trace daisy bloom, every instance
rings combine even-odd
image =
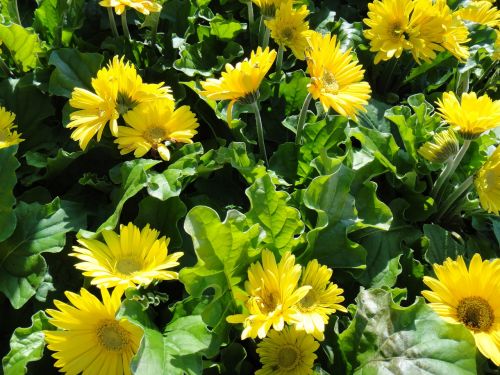
[[[264,17],[269,19],[270,18],[274,17],[276,10],[280,7],[282,3],[283,3],[289,0],[252,0],[253,3],[257,5],[260,9],[261,13]]]
[[[200,93],[209,99],[216,100],[231,100],[227,109],[227,121],[230,126],[232,119],[231,113],[233,105],[237,101],[249,104],[254,102],[258,97],[258,90],[262,81],[276,59],[276,51],[270,50],[268,46],[263,50],[259,46],[257,51],[252,51],[250,58],[238,63],[234,66],[227,63],[225,67],[226,71],[222,73],[220,79],[210,78],[201,83],[204,90]]]
[[[127,8],[132,8],[141,13],[148,16],[152,12],[160,12],[162,8],[160,4],[155,1],[143,0],[103,0],[98,3],[102,6],[109,8],[114,8],[117,15],[121,15]]]
[[[274,18],[265,21],[266,26],[270,29],[271,36],[276,43],[285,50],[288,46],[297,59],[304,60],[305,56],[305,50],[307,46],[307,38],[310,34],[309,25],[305,19],[309,14],[307,6],[303,5],[297,10],[293,8],[293,2],[289,0],[280,6],[277,10]]]
[[[317,260],[312,260],[307,265],[302,274],[300,285],[311,287],[305,297],[300,300],[297,305],[298,313],[293,317],[296,321],[295,326],[298,330],[304,330],[307,334],[311,334],[320,341],[324,340],[324,332],[325,326],[328,322],[330,314],[334,313],[338,310],[347,313],[347,309],[339,304],[345,300],[341,295],[343,291],[335,284],[330,281],[333,271],[325,266],[319,264]]]
[[[141,104],[136,109],[125,114],[124,118],[128,126],[120,126],[118,132],[116,141],[122,155],[133,152],[135,157],[138,158],[143,156],[152,149],[164,160],[170,160],[170,152],[168,146],[177,143],[193,143],[192,139],[197,132],[195,129],[199,126],[195,114],[191,112],[189,106],[183,106],[175,110],[169,106],[165,104],[163,100],[158,100],[154,102]]]
[[[500,260],[496,259],[492,261],[482,261],[480,254],[474,254],[468,269],[461,255],[455,262],[449,258],[442,265],[434,264],[433,269],[438,279],[426,276],[422,280],[432,290],[421,293],[430,303],[430,307],[447,322],[462,324],[469,330],[474,337],[477,348],[486,357],[490,359],[498,366],[500,365],[500,300],[497,295],[500,290]]]
[[[50,317],[50,323],[60,329],[56,331],[44,331],[45,339],[48,344],[48,348],[54,352],[52,356],[56,359],[55,366],[62,372],[73,374],[98,375],[102,374],[113,375],[131,375],[130,366],[131,360],[137,351],[143,334],[142,329],[125,319],[117,319],[115,316],[121,304],[122,289],[118,288],[110,295],[106,289],[101,289],[102,301],[82,288],[79,294],[67,291],[65,294],[71,304],[64,303],[57,300],[53,301],[58,310],[48,309],[47,313]]]
[[[24,140],[20,138],[20,134],[13,130],[17,128],[13,123],[15,119],[15,114],[6,110],[4,107],[0,107],[0,149],[5,148],[18,144]]]
[[[74,246],[71,255],[82,261],[74,266],[78,269],[84,271],[83,275],[92,278],[91,284],[103,288],[108,288],[119,286],[125,288],[140,285],[148,285],[155,280],[170,280],[178,278],[178,272],[167,270],[179,265],[178,260],[184,253],[178,252],[169,255],[167,247],[170,240],[164,237],[158,238],[159,234],[158,230],[150,229],[148,224],[141,230],[130,222],[127,226],[121,225],[119,234],[108,230],[102,232],[104,242],[93,239],[78,239],[80,246]]]
[[[311,336],[302,331],[298,331],[291,327],[286,327],[281,331],[272,330],[266,338],[258,344],[257,352],[263,367],[255,372],[256,375],[308,375],[313,374],[312,368],[317,357],[314,353],[319,347],[319,343]]]
[[[454,92],[448,92],[443,94],[443,98],[437,101],[438,108],[437,109],[441,117],[466,139],[473,139],[479,136],[483,133],[500,125],[500,100],[491,100],[487,94],[478,97],[474,92],[462,94],[460,103]]]
[[[453,129],[450,128],[435,135],[432,140],[427,142],[419,148],[418,153],[427,160],[436,163],[443,163],[453,157],[458,153],[459,149],[459,142],[457,137]]]
[[[468,59],[470,54],[468,46],[466,44],[469,40],[469,32],[467,27],[457,15],[451,11],[447,4],[446,0],[437,0],[435,6],[439,11],[440,17],[444,27],[441,45],[459,60],[464,62]]]
[[[475,187],[478,194],[481,205],[486,211],[498,215],[500,210],[500,145],[496,149],[483,166],[478,171],[474,180]]]
[[[364,71],[361,66],[354,61],[350,49],[345,52],[341,52],[340,45],[337,41],[336,36],[328,34],[323,35],[317,32],[313,32],[309,40],[309,47],[306,51],[306,60],[311,81],[308,85],[308,91],[316,101],[318,98],[327,112],[330,107],[341,115],[355,118],[355,113],[360,110],[365,111],[364,106],[367,104],[370,97],[371,89],[368,83],[363,80]]]
[[[244,329],[241,336],[242,340],[248,338],[264,338],[271,327],[278,331],[282,330],[286,323],[292,323],[294,314],[298,311],[295,306],[307,293],[311,287],[307,286],[297,287],[301,272],[301,266],[295,263],[295,257],[289,252],[284,253],[278,265],[272,252],[268,250],[262,250],[262,263],[258,262],[251,265],[248,270],[248,279],[245,283],[246,296],[243,302],[249,313],[234,315],[227,317],[228,323],[243,323]]]
[[[470,3],[465,7],[460,9],[455,13],[464,20],[470,21],[488,26],[492,28],[498,28],[500,25],[500,11],[491,3],[487,1],[478,1]]]

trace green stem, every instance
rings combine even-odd
[[[263,38],[264,30],[265,26],[264,21],[264,16],[261,15],[259,20],[258,35],[257,44],[260,45]]]
[[[262,47],[264,50],[267,46],[268,48],[270,37],[270,31],[268,27],[264,25],[265,28],[264,35],[262,43]]]
[[[267,166],[269,165],[264,140],[263,131],[263,127],[259,109],[258,102],[254,101],[252,105],[253,105],[253,107],[256,119],[256,125],[258,140],[259,147],[261,155],[262,155]]]
[[[155,13],[154,24],[152,28],[151,40],[152,42],[153,48],[156,41],[157,33],[160,19],[160,15],[159,13]]]
[[[131,40],[130,32],[129,31],[127,21],[126,12],[127,14],[126,8],[123,13],[121,15],[121,22],[124,35],[128,40]]]
[[[278,51],[276,63],[276,67],[275,74],[277,78],[277,84],[274,89],[274,98],[278,97],[280,84],[282,72],[282,67],[284,50],[282,46],[280,44]]]
[[[22,26],[19,10],[17,0],[13,0],[14,9],[16,14],[17,20],[18,25]]]
[[[300,145],[302,142],[302,133],[307,113],[307,112],[312,96],[309,92],[305,99],[299,115],[299,120],[298,120],[296,137],[295,144]]]
[[[444,184],[449,178],[457,168],[468,149],[471,143],[471,140],[465,140],[461,148],[453,160],[448,163],[438,178],[431,192],[431,196],[435,198],[438,197]]]
[[[109,20],[110,25],[113,35],[115,38],[119,37],[119,33],[118,32],[117,27],[114,16],[113,9],[114,8],[108,7],[107,9]]]
[[[253,5],[251,0],[248,0],[247,3],[248,14],[249,28],[250,34],[254,24],[254,16]]]
[[[440,220],[450,209],[457,200],[461,198],[461,196],[472,186],[474,176],[470,176],[456,189],[454,191],[444,202],[442,206],[439,211],[439,215],[437,216],[437,220]]]

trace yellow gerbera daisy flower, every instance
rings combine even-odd
[[[13,124],[15,118],[15,114],[6,110],[4,107],[0,107],[0,149],[9,147],[18,144],[24,140],[20,138],[21,135],[14,130],[18,127]]]
[[[345,300],[341,295],[343,290],[330,281],[333,271],[325,266],[320,265],[317,260],[312,260],[307,265],[303,272],[300,284],[302,286],[312,286],[306,296],[299,301],[297,305],[298,313],[293,317],[296,321],[295,326],[298,330],[304,330],[306,333],[311,334],[320,341],[324,340],[324,332],[325,326],[328,322],[330,314],[335,313],[337,310],[347,312],[347,309],[339,304]]]
[[[73,374],[83,373],[87,375],[127,375],[131,374],[130,367],[131,360],[137,351],[142,337],[142,329],[125,319],[117,320],[115,316],[121,304],[122,289],[118,288],[110,295],[106,289],[101,289],[102,302],[86,290],[82,288],[79,295],[68,291],[64,293],[72,305],[55,300],[54,303],[58,310],[47,309],[47,314],[52,317],[49,322],[61,330],[43,332],[49,349],[55,352],[51,355],[56,359],[55,365],[62,372]]]
[[[71,255],[83,261],[76,264],[76,268],[83,271],[84,276],[92,278],[91,284],[104,288],[109,288],[117,286],[132,287],[139,285],[148,285],[155,280],[170,280],[178,278],[178,272],[167,270],[179,265],[178,260],[184,253],[178,252],[169,255],[167,247],[170,240],[164,237],[158,238],[159,234],[158,230],[150,229],[148,224],[141,230],[130,222],[127,226],[120,225],[120,234],[106,230],[102,232],[104,243],[94,239],[78,239],[80,246],[74,246]]]
[[[491,3],[487,1],[478,1],[470,3],[465,7],[460,9],[455,13],[464,20],[470,21],[489,26],[489,27],[496,28],[500,26],[500,11]]]
[[[308,335],[302,331],[297,331],[292,327],[285,327],[281,332],[272,330],[266,338],[258,344],[257,352],[263,367],[255,372],[256,375],[309,375],[313,373],[312,368],[317,357],[314,353],[319,347],[319,343],[314,340],[312,336]]]
[[[126,154],[134,151],[134,156],[138,158],[143,156],[151,149],[158,153],[163,160],[170,160],[170,154],[168,146],[177,143],[192,143],[192,139],[197,132],[195,129],[199,126],[195,114],[191,112],[189,106],[183,106],[174,110],[169,106],[164,104],[164,100],[156,100],[156,101],[142,104],[123,116],[128,126],[120,126],[118,132],[117,138],[114,142],[118,144],[121,154]]]
[[[496,149],[483,166],[478,171],[474,181],[475,187],[480,200],[481,206],[487,211],[498,215],[500,210],[500,145]]]
[[[437,163],[443,163],[451,158],[457,154],[459,150],[459,142],[453,129],[450,128],[446,130],[434,135],[433,139],[427,142],[419,148],[418,153],[426,159],[432,162]]]
[[[307,6],[303,5],[298,9],[294,9],[292,0],[288,0],[277,9],[275,17],[273,19],[264,21],[266,25],[270,30],[271,36],[276,43],[281,47],[286,50],[287,47],[291,49],[296,58],[301,60],[305,60],[305,50],[307,46],[307,38],[310,34],[309,25],[305,19],[309,14]]]
[[[98,3],[102,6],[109,8],[113,7],[117,15],[121,15],[127,8],[132,8],[141,13],[147,15],[153,12],[160,12],[162,8],[160,4],[155,1],[143,0],[103,0]]]
[[[281,5],[283,3],[288,0],[252,0],[253,3],[257,5],[260,9],[262,15],[266,18],[270,18],[274,17],[276,11]]]
[[[222,73],[220,79],[210,78],[201,83],[204,90],[200,93],[209,99],[218,100],[231,100],[227,110],[227,122],[231,125],[231,114],[233,105],[237,101],[245,103],[253,103],[257,98],[259,88],[262,81],[274,62],[276,55],[276,51],[270,50],[268,46],[264,51],[260,46],[256,51],[252,51],[250,58],[238,63],[234,66],[227,63],[225,67],[226,71]]]
[[[439,10],[444,29],[443,36],[442,34],[443,39],[441,43],[443,47],[456,57],[459,60],[463,62],[469,58],[469,49],[466,43],[470,40],[468,28],[466,26],[456,14],[454,14],[448,6],[445,0],[438,0],[435,5]]]
[[[494,128],[500,125],[500,100],[493,101],[485,94],[478,98],[475,92],[467,93],[462,93],[461,103],[453,92],[448,92],[443,94],[442,99],[437,101],[438,107],[441,117],[466,139],[474,139],[486,131]]]
[[[262,264],[258,262],[251,265],[248,270],[248,279],[245,283],[246,296],[244,302],[248,312],[227,317],[228,323],[243,323],[244,329],[241,336],[242,340],[248,338],[264,338],[271,327],[278,331],[283,330],[285,323],[293,323],[293,316],[297,311],[295,306],[307,293],[311,287],[307,286],[297,287],[301,272],[301,266],[295,263],[295,257],[289,252],[284,253],[278,265],[272,252],[268,250],[262,250]]]
[[[422,291],[423,296],[430,302],[430,307],[445,320],[451,323],[460,323],[470,330],[474,337],[477,347],[482,354],[493,361],[496,365],[500,365],[500,301],[498,294],[500,287],[500,260],[496,259],[492,261],[482,261],[480,254],[474,254],[468,269],[461,255],[455,262],[449,258],[442,265],[434,264],[433,266],[437,279],[425,276],[423,281],[432,291]]]
[[[410,16],[414,7],[413,1],[409,0],[376,0],[368,5],[369,11],[366,18],[362,21],[370,28],[364,31],[365,37],[370,40],[370,51],[377,53],[374,60],[375,64],[383,60],[388,60],[394,57],[399,58],[404,50],[409,50],[413,47],[409,41]]]
[[[364,107],[367,104],[370,97],[371,89],[368,83],[363,80],[364,69],[354,61],[350,49],[345,52],[341,52],[340,45],[337,41],[336,36],[328,34],[323,35],[317,32],[313,32],[309,40],[309,47],[306,51],[306,57],[309,75],[311,76],[311,81],[308,85],[308,89],[314,99],[319,99],[326,111],[330,108],[332,108],[341,115],[355,118],[355,113],[359,110],[366,111]]]

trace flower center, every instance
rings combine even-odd
[[[157,144],[162,142],[166,137],[166,133],[163,127],[155,126],[155,127],[149,128],[146,132],[144,136],[149,143],[153,144]]]
[[[127,275],[129,275],[141,269],[141,264],[134,259],[126,258],[119,260],[116,266],[116,269],[121,273]]]
[[[299,302],[300,306],[304,309],[308,309],[316,305],[318,299],[317,297],[317,293],[312,289],[310,289],[304,298]]]
[[[461,300],[458,305],[457,311],[458,319],[468,328],[474,331],[487,331],[493,324],[495,316],[489,303],[481,297],[468,297]]]
[[[117,109],[120,115],[123,115],[135,107],[138,103],[135,101],[128,95],[124,93],[119,92],[117,98],[116,105],[117,103]]]
[[[129,332],[122,328],[116,320],[109,319],[101,321],[97,329],[97,333],[98,341],[103,347],[109,351],[122,351],[129,343]]]
[[[287,41],[291,41],[289,40],[293,39],[294,33],[294,29],[289,27],[285,27],[282,32],[282,38],[286,40]]]
[[[399,39],[402,35],[404,39],[408,39],[409,37],[408,33],[406,31],[400,23],[396,22],[397,23],[392,24],[390,28],[392,36],[395,38]]]
[[[326,91],[330,93],[337,94],[339,90],[340,87],[333,73],[325,69],[321,79],[322,81],[323,86]]]
[[[300,357],[300,351],[294,346],[289,344],[280,348],[278,355],[278,364],[281,370],[285,370],[289,371],[295,369],[299,363]]]

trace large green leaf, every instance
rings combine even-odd
[[[285,81],[279,85],[279,91],[280,95],[285,99],[285,113],[287,116],[298,112],[301,108],[307,95],[307,85],[310,80],[305,74],[302,70],[298,70],[291,73],[287,73],[286,76]]]
[[[465,255],[465,247],[453,239],[453,234],[438,225],[428,224],[423,225],[423,231],[428,241],[428,248],[423,257],[430,263],[434,263],[441,264],[449,257],[454,260],[460,255]]]
[[[419,375],[436,374],[472,375],[476,373],[475,355],[476,351],[473,337],[467,329],[461,325],[447,323],[432,311],[424,302],[422,298],[418,298],[417,302],[408,307],[403,307],[393,302],[390,292],[378,289],[362,290],[356,299],[357,307],[355,316],[349,327],[340,336],[340,346],[356,375],[387,374],[410,374]]]
[[[13,210],[13,207],[16,201],[13,192],[14,187],[17,181],[15,170],[20,166],[15,155],[17,150],[17,146],[11,147],[0,149],[0,181],[3,181],[0,185],[0,242],[4,240],[10,236],[14,230],[16,225],[16,216]]]
[[[242,30],[244,30],[246,25],[241,23],[234,20],[228,20],[224,18],[220,15],[216,15],[215,17],[210,20],[210,34],[213,35],[222,40],[229,41],[233,40]]]
[[[9,50],[14,61],[21,66],[23,71],[26,72],[38,66],[38,56],[42,51],[40,41],[37,34],[17,24],[14,23],[7,26],[0,23],[0,39],[6,47]]]

